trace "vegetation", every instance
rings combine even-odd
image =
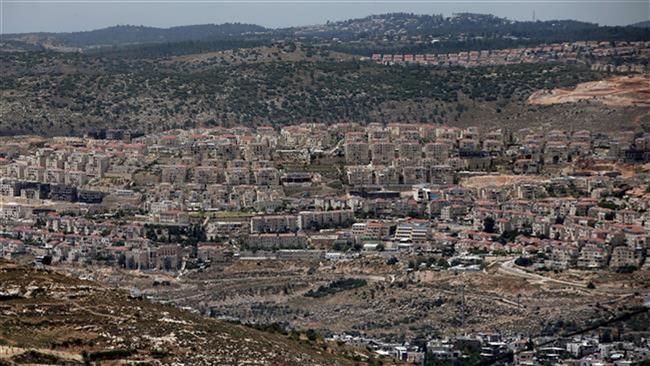
[[[16,362],[16,364],[49,364],[53,365],[60,364],[71,364],[69,360],[62,359],[54,355],[40,352],[35,350],[30,350],[26,352],[13,357],[12,361]],[[0,364],[5,365],[1,359]],[[6,365],[11,365],[14,363],[6,363]]]
[[[89,352],[84,354],[84,360],[93,361],[101,361],[108,360],[123,359],[137,352],[133,349],[112,349],[110,350],[106,350]]]
[[[0,260],[0,284],[22,290],[18,297],[3,299],[2,304],[6,312],[0,319],[0,344],[15,347],[17,352],[0,353],[0,364],[54,364],[61,365],[138,364],[138,360],[156,358],[153,364],[169,364],[182,359],[188,364],[226,364],[235,359],[242,363],[255,363],[279,365],[294,364],[296,356],[306,364],[339,365],[353,364],[335,353],[321,354],[322,349],[306,342],[295,342],[285,335],[280,325],[270,325],[262,332],[252,328],[212,319],[171,306],[151,302],[143,298],[135,299],[127,292],[51,271],[45,271]],[[184,340],[171,337],[163,344],[141,340],[175,332],[187,335],[195,343],[189,348]],[[38,296],[24,296],[31,283],[39,283]],[[127,328],[123,323],[126,318],[129,323]],[[84,332],[75,331],[84,327]]]
[[[387,258],[386,264],[390,265],[394,265],[398,263],[399,261],[396,257],[392,256],[388,259]]]
[[[417,269],[423,266],[428,268],[432,266],[435,266],[443,268],[447,268],[450,266],[447,260],[442,257],[436,257],[430,256],[432,257],[420,257],[414,260],[409,260],[408,264],[408,268],[413,269]]]
[[[111,46],[131,44],[164,43],[190,41],[197,41],[217,38],[236,37],[253,32],[262,32],[266,30],[264,27],[250,24],[232,23],[212,24],[181,26],[167,28],[162,28],[128,25],[121,25],[89,31],[81,32],[53,33],[40,33],[36,36],[45,38],[56,44],[72,47],[101,46]],[[8,38],[21,39],[23,35],[7,35]]]
[[[598,202],[598,206],[602,208],[606,208],[608,209],[615,210],[619,208],[618,205],[613,202],[606,200],[603,199]]]
[[[143,58],[152,58],[177,56],[236,49],[247,49],[267,45],[271,43],[265,40],[249,39],[220,39],[161,43],[140,45],[135,45],[113,46],[90,51],[89,53],[113,59],[124,58],[138,59]]]
[[[319,298],[335,294],[340,292],[357,288],[367,285],[367,280],[361,279],[345,278],[347,279],[342,279],[332,282],[326,286],[321,286],[316,290],[310,290],[303,296],[315,298]]]
[[[496,49],[559,42],[566,42],[598,39],[603,41],[632,40],[647,40],[647,28],[638,26],[612,27],[570,20],[531,21],[513,21],[487,14],[475,14],[467,13],[446,17],[440,14],[420,15],[405,13],[393,13],[335,22],[331,22],[319,27],[300,27],[280,29],[268,29],[257,25],[236,23],[195,25],[166,28],[168,29],[129,25],[112,27],[85,32],[57,33],[41,33],[6,36],[7,40],[24,49],[33,49],[46,43],[59,46],[83,48],[87,51],[107,53],[127,51],[131,56],[142,44],[147,53],[160,55],[183,54],[191,50],[212,51],[223,49],[223,43],[244,44],[248,42],[269,43],[273,40],[291,41],[299,37],[305,45],[322,44],[333,50],[366,55],[376,52],[393,53],[408,53],[455,52],[480,49]],[[421,42],[422,38],[431,42]],[[36,46],[31,43],[37,39]]]
[[[0,76],[0,89],[3,94],[3,114],[7,117],[0,124],[0,134],[38,133],[43,134],[81,134],[107,128],[120,128],[148,132],[164,129],[220,125],[279,125],[308,121],[328,123],[347,121],[371,122],[454,122],[479,109],[483,117],[493,112],[495,119],[506,106],[521,106],[533,91],[544,88],[564,87],[599,78],[603,75],[583,65],[544,64],[500,66],[466,69],[442,69],[427,67],[388,67],[360,61],[273,62],[224,65],[218,58],[198,63],[190,63],[178,60],[114,58],[88,55],[45,53],[9,54],[0,64],[7,71]],[[49,72],[44,74],[36,70],[62,68],[65,64],[66,73]]]
[[[517,236],[523,234],[519,231],[515,229],[515,230],[504,231],[498,239],[499,243],[505,244],[510,242],[514,242]]]
[[[533,264],[533,262],[530,258],[524,257],[519,257],[515,260],[515,264],[519,266],[527,267]]]
[[[495,222],[494,218],[490,217],[486,217],[483,221],[483,228],[484,232],[489,233],[494,233],[495,231]]]
[[[616,269],[616,272],[621,273],[631,273],[637,270],[638,269],[637,266],[631,265],[626,265]]]

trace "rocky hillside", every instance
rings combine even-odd
[[[100,360],[104,364],[168,365],[345,365],[353,362],[332,354],[322,344],[318,350],[312,342],[289,339],[286,335],[259,331],[246,327],[203,317],[173,307],[153,303],[140,297],[136,294],[101,286],[92,282],[74,279],[60,274],[0,261],[0,365],[29,364],[75,365],[90,364]]]

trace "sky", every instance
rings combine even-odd
[[[122,24],[164,27],[197,24],[233,22],[252,23],[268,27],[281,27],[316,24],[390,12],[408,12],[422,14],[439,14],[450,15],[456,12],[488,13],[517,20],[532,20],[534,11],[536,19],[542,20],[561,19],[573,19],[608,25],[624,25],[650,19],[650,0],[433,0],[319,0],[93,0],[0,0],[1,20],[0,33],[52,32],[84,31]]]

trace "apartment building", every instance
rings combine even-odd
[[[388,165],[392,163],[395,158],[395,146],[393,143],[386,141],[379,141],[371,144],[370,148],[371,156],[371,160],[374,165]]]
[[[394,237],[394,241],[402,243],[407,243],[420,244],[428,242],[431,236],[431,225],[427,222],[410,222],[406,223],[401,223],[397,225]]]
[[[298,231],[298,219],[296,215],[275,215],[271,216],[256,216],[250,219],[250,233],[279,233],[294,232]]]
[[[298,214],[298,227],[302,230],[313,230],[351,225],[354,219],[354,215],[352,210],[335,210],[331,211],[303,211]]]
[[[344,146],[346,164],[355,165],[363,165],[369,163],[369,148],[368,143],[364,142],[347,142]]]
[[[639,257],[637,252],[634,249],[627,246],[618,246],[613,248],[609,265],[610,268],[617,269],[628,266],[638,266],[640,257]]]

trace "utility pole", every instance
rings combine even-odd
[[[461,286],[461,318],[463,334],[465,333],[465,299],[464,292],[465,286],[464,282]]]

